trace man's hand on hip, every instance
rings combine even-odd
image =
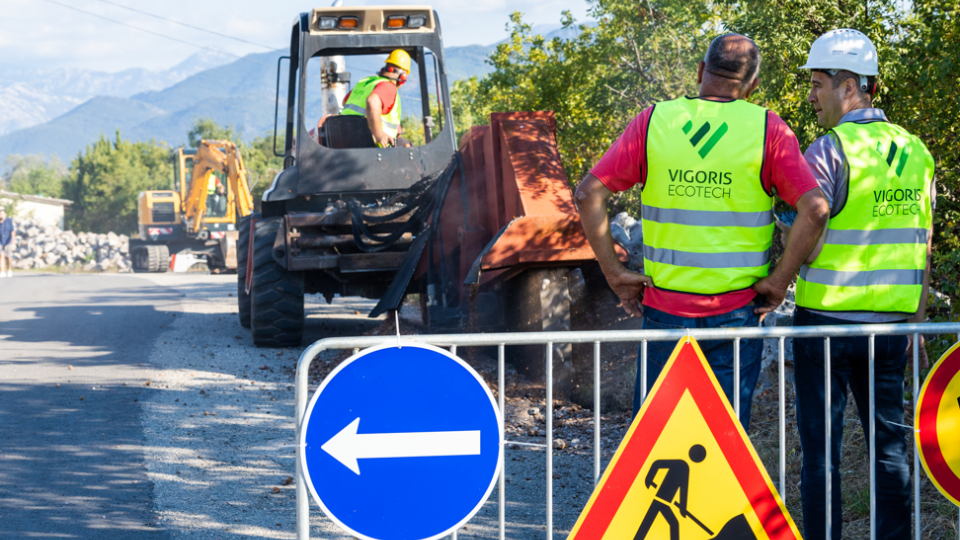
[[[765,314],[774,311],[784,301],[789,282],[785,284],[772,275],[759,280],[752,287],[753,290],[764,297],[764,304],[754,309],[754,313],[759,314]]]
[[[628,314],[639,317],[642,316],[642,308],[640,302],[645,285],[652,285],[652,280],[649,276],[628,270],[621,265],[619,268],[609,273],[605,271],[604,274],[608,284],[621,301],[621,305]]]

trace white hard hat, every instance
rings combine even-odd
[[[869,38],[858,30],[850,29],[835,29],[821,36],[812,44],[806,64],[800,69],[837,70],[847,70],[863,77],[878,75],[878,55],[875,47]]]

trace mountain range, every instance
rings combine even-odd
[[[127,70],[113,74],[65,70],[22,73],[6,73],[0,78],[0,159],[9,154],[31,154],[56,155],[67,162],[103,134],[111,139],[118,130],[125,139],[166,141],[171,147],[184,144],[196,118],[210,118],[223,125],[234,125],[247,140],[273,131],[277,61],[286,51],[251,54],[229,63],[217,62],[218,58],[192,58],[166,71]],[[491,69],[484,61],[495,46],[448,47],[446,53],[449,82],[486,73]],[[347,58],[346,70],[351,72],[353,82],[376,72],[383,62],[381,57]],[[401,90],[405,114],[420,115],[420,93],[418,77],[411,77]],[[319,119],[319,68],[314,72],[311,65],[308,69],[307,113]],[[284,110],[284,91],[281,87],[280,112]],[[286,63],[284,63],[282,85],[285,81]]]
[[[189,130],[197,118],[210,118],[222,125],[235,126],[247,141],[273,131],[278,59],[287,51],[278,51],[251,54],[239,59],[215,53],[200,52],[167,70],[153,71],[137,68],[111,73],[71,69],[47,70],[0,70],[0,162],[9,154],[57,156],[66,163],[102,135],[113,138],[118,130],[124,139],[165,141],[171,148],[184,144]],[[447,47],[445,51],[448,82],[486,74],[492,69],[485,59],[497,48],[494,44]],[[307,111],[309,122],[320,118],[319,59],[316,68],[309,64],[307,71]],[[353,83],[376,72],[383,63],[381,55],[346,58],[346,71],[351,73]],[[421,116],[419,77],[412,76],[400,91],[405,115]],[[564,30],[557,25],[539,25],[532,30],[548,38],[556,36],[570,37],[572,30]],[[279,110],[284,111],[286,67],[283,63]],[[428,60],[428,83],[431,90],[435,89],[431,66]]]

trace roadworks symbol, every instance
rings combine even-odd
[[[728,125],[724,121],[703,145],[698,152],[701,158],[705,158],[728,131]],[[691,144],[695,149],[701,141],[711,130],[711,126],[709,122],[705,122],[694,134],[690,139]],[[689,134],[693,126],[693,122],[688,120],[686,124],[682,127],[683,134]]]
[[[800,540],[800,534],[791,518],[694,339],[683,338],[677,346],[575,525],[567,540]]]

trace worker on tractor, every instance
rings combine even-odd
[[[814,247],[827,218],[828,206],[802,155],[794,133],[776,113],[745,101],[759,85],[760,52],[753,40],[738,34],[725,34],[714,39],[698,68],[699,95],[655,104],[640,112],[578,187],[576,197],[584,230],[607,281],[629,315],[643,316],[643,329],[673,329],[759,326],[763,315],[779,307],[798,269]],[[729,401],[734,404],[734,392],[739,392],[741,424],[748,428],[753,393],[760,373],[762,340],[743,340],[740,344],[740,389],[734,389],[734,345],[732,340],[705,342],[704,353]],[[614,248],[606,204],[612,194],[637,185],[642,189],[643,275],[624,268]],[[776,269],[769,271],[774,226],[774,194],[799,210],[793,234]],[[649,341],[646,388],[649,392],[673,351],[674,343]],[[634,415],[642,405],[642,370],[638,364],[634,403]]]
[[[877,92],[878,52],[868,37],[855,29],[839,29],[825,33],[812,44],[804,69],[811,70],[809,100],[817,114],[818,124],[829,131],[806,149],[805,158],[831,206],[829,222],[800,272],[796,293],[795,326],[924,322],[929,283],[933,212],[936,197],[933,159],[922,140],[889,121],[884,112],[871,103]],[[841,539],[840,461],[847,390],[852,391],[865,432],[871,420],[869,410],[870,362],[875,370],[876,479],[878,539],[910,539],[910,465],[907,451],[903,384],[909,346],[918,346],[924,355],[923,343],[912,345],[906,336],[877,335],[871,348],[868,336],[830,339],[831,369],[830,378],[832,509],[825,508],[825,384],[823,339],[794,339],[797,416],[803,458],[801,483],[804,539],[824,539],[826,512],[831,512],[831,539]]]
[[[391,52],[378,74],[360,80],[352,90],[344,99],[343,115],[358,115],[366,117],[367,123],[375,141],[379,147],[397,146],[401,117],[401,104],[398,88],[406,82],[411,66],[411,56],[404,50],[398,49]],[[399,146],[411,146],[408,140],[400,138]]]

